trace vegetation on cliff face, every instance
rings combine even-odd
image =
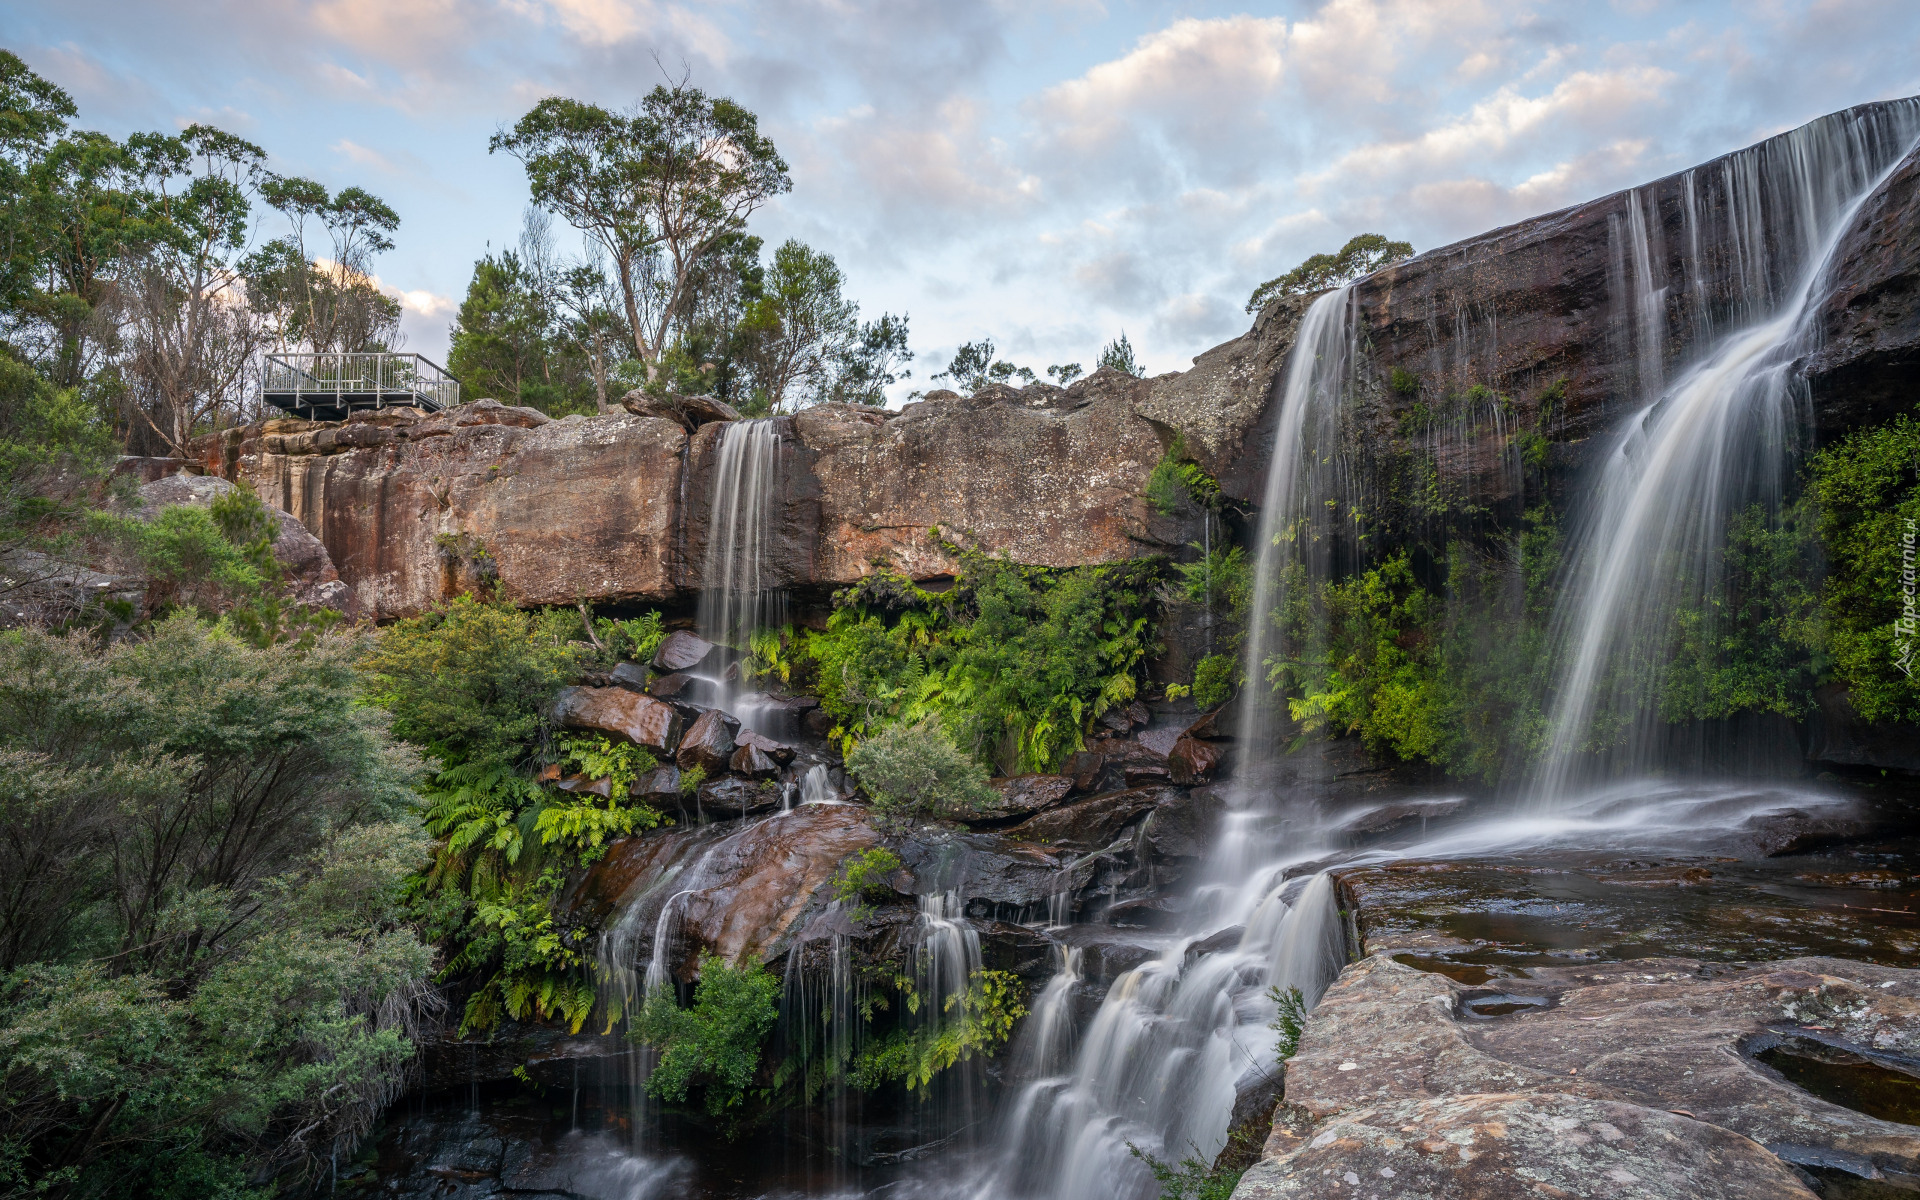
[[[931,592],[894,573],[878,572],[839,594],[826,631],[801,634],[797,640],[812,685],[837,723],[832,735],[848,748],[893,726],[936,718],[963,751],[1004,773],[1049,770],[1084,744],[1083,735],[1100,712],[1135,698],[1138,670],[1152,650],[1152,591],[1160,566],[1146,561],[1052,572],[968,550],[951,591]]]
[[[415,883],[432,934],[453,949],[441,977],[465,981],[470,990],[461,1029],[491,1029],[504,1016],[564,1020],[577,1032],[591,1013],[598,994],[587,954],[595,930],[572,921],[553,904],[570,870],[600,856],[608,839],[659,825],[661,815],[616,787],[608,799],[564,793],[535,779],[540,765],[566,760],[630,779],[644,768],[635,749],[586,737],[550,742],[543,712],[555,693],[587,665],[609,664],[615,654],[651,652],[661,636],[657,614],[635,622],[593,621],[592,641],[580,640],[589,617],[569,609],[528,611],[462,596],[438,611],[388,627],[362,664],[371,700],[392,713],[394,733],[433,756],[438,768],[422,782],[427,831],[438,839],[431,866]]]

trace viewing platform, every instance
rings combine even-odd
[[[272,353],[265,355],[262,391],[264,400],[291,415],[317,421],[342,421],[355,411],[375,410],[392,406],[410,406],[433,412],[459,404],[459,384],[439,365],[417,354],[405,353],[368,352],[362,353]]]

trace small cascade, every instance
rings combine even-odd
[[[804,804],[833,803],[838,801],[837,793],[832,785],[830,771],[826,765],[818,763],[808,769],[800,784],[800,802]]]
[[[1616,283],[1629,292],[1643,405],[1607,450],[1584,517],[1573,530],[1564,588],[1551,633],[1555,678],[1545,752],[1530,789],[1535,805],[1554,805],[1601,781],[1686,765],[1663,762],[1659,705],[1680,611],[1693,610],[1710,622],[1721,581],[1721,557],[1732,519],[1755,510],[1771,527],[1785,498],[1794,459],[1807,446],[1808,398],[1793,363],[1811,348],[1809,323],[1827,262],[1863,201],[1920,137],[1920,102],[1910,101],[1827,117],[1686,175],[1679,193],[1687,246],[1679,275],[1696,278],[1709,255],[1733,264],[1736,294],[1716,302],[1707,296],[1696,318],[1706,327],[1731,330],[1705,343],[1697,361],[1666,382],[1667,263],[1658,214],[1639,189],[1627,195],[1625,228],[1631,280]]]
[[[713,451],[712,487],[697,622],[701,637],[745,656],[757,631],[779,629],[787,624],[787,593],[778,581],[773,561],[782,478],[783,442],[779,420],[766,419],[728,423],[720,429]],[[715,693],[712,701],[740,718],[748,727],[772,736],[790,736],[790,731],[760,727],[786,712],[780,706],[740,702],[749,693],[734,663],[704,680]]]
[[[1048,1078],[1061,1074],[1070,1066],[1075,1043],[1075,1029],[1072,1005],[1074,990],[1081,981],[1082,947],[1055,945],[1056,969],[1048,983],[1034,998],[1013,1054],[1016,1077],[1028,1080]]]

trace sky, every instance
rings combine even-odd
[[[487,151],[488,137],[549,94],[623,107],[672,76],[751,107],[790,165],[793,188],[750,218],[769,248],[792,237],[835,256],[864,315],[909,314],[917,387],[963,342],[988,337],[1018,365],[1088,364],[1123,330],[1150,373],[1186,369],[1195,354],[1246,331],[1245,299],[1257,284],[1362,231],[1386,234],[1423,250],[1660,176],[1856,103],[1920,93],[1920,4],[1910,0],[1612,0],[1333,0],[1259,6],[1083,0],[727,0],[706,4],[631,0],[0,0],[0,43],[74,95],[81,126],[116,134],[210,122],[262,145],[277,171],[373,190],[402,214],[396,247],[376,263],[381,283],[404,301],[407,348],[444,361],[450,324],[479,255],[515,244],[528,196],[519,162]]]

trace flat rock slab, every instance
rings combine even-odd
[[[1314,1010],[1296,1055],[1288,1063],[1287,1108],[1295,1119],[1278,1123],[1265,1163],[1236,1196],[1327,1194],[1348,1169],[1393,1196],[1676,1195],[1799,1195],[1796,1172],[1779,1160],[1852,1165],[1851,1173],[1868,1178],[1920,1169],[1920,1127],[1882,1120],[1812,1095],[1749,1055],[1791,1037],[1880,1058],[1910,1060],[1920,1054],[1920,972],[1823,957],[1739,967],[1668,958],[1540,970],[1472,986],[1377,955],[1348,967]],[[1470,1134],[1488,1144],[1466,1160],[1444,1149]],[[1616,1169],[1635,1177],[1613,1192],[1601,1187]],[[1772,1159],[1786,1175],[1766,1173],[1755,1154]],[[1567,1121],[1558,1140],[1539,1132]],[[1596,1136],[1597,1121],[1623,1137]],[[1584,1187],[1568,1187],[1562,1177],[1587,1179]],[[1347,1159],[1329,1150],[1347,1144]]]
[[[1562,1095],[1524,1095],[1492,1093],[1397,1101],[1348,1111],[1320,1123],[1304,1143],[1250,1168],[1233,1194],[1234,1200],[1268,1200],[1283,1197],[1390,1197],[1396,1200],[1501,1200],[1508,1198],[1630,1197],[1651,1199],[1782,1200],[1814,1196],[1791,1168],[1748,1138],[1667,1112],[1626,1103]]]

